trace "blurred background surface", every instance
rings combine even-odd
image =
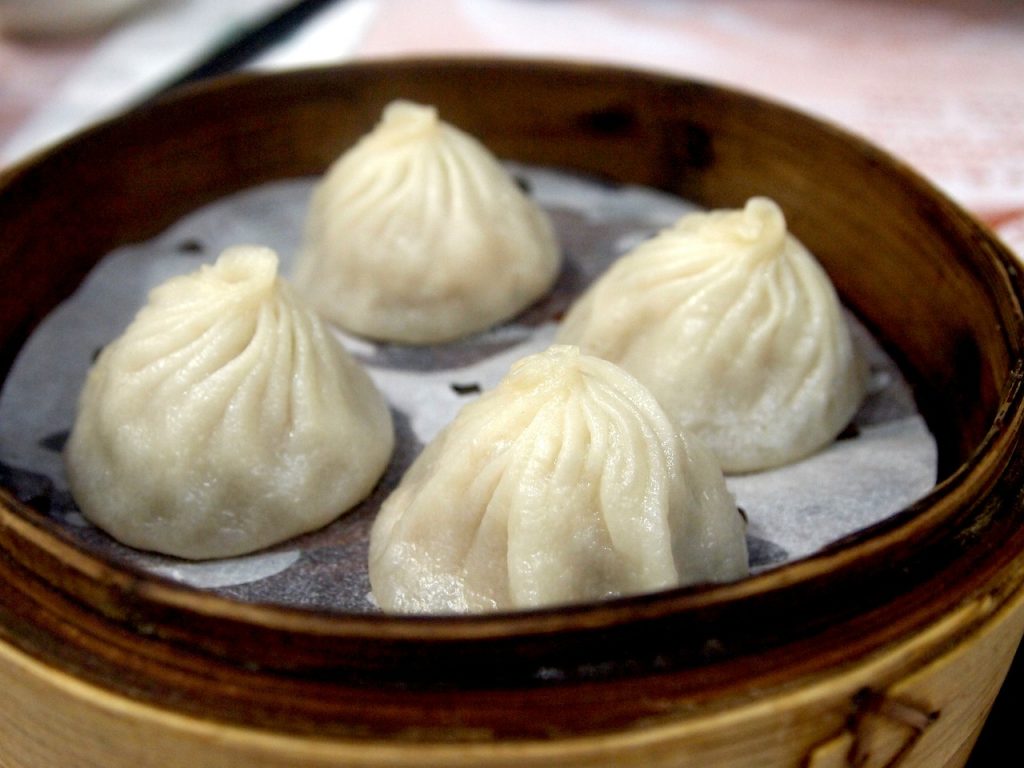
[[[492,55],[586,60],[655,70],[736,87],[793,106],[865,137],[915,168],[989,226],[1019,254],[1024,254],[1024,3],[1019,0],[757,0],[311,0],[0,0],[0,170],[96,120],[111,116],[182,82],[241,68],[273,70],[340,63],[348,60],[419,55]],[[1024,660],[1015,664],[971,760],[971,768],[1016,764],[1018,758],[1004,757],[1024,703]]]

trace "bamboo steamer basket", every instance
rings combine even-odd
[[[939,484],[918,504],[815,555],[731,585],[681,589],[594,605],[484,617],[410,618],[343,614],[236,602],[104,561],[80,549],[41,511],[0,488],[0,767],[81,767],[542,765],[759,766],[960,766],[966,760],[1024,631],[1021,425],[1022,282],[1012,255],[974,220],[907,168],[860,140],[794,111],[719,87],[640,72],[565,63],[487,60],[423,60],[368,63],[279,75],[239,75],[179,92],[92,129],[0,176],[0,370],[5,377],[20,346],[43,316],[74,289],[97,260],[118,245],[151,237],[189,211],[233,191],[274,179],[316,174],[374,123],[384,103],[397,95],[438,105],[446,119],[481,137],[498,156],[658,187],[707,206],[738,206],[754,192],[778,199],[794,231],[824,263],[842,296],[902,366],[939,448]]]

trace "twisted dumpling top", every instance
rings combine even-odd
[[[772,200],[755,196],[742,209],[692,213],[622,257],[580,297],[565,318],[557,339],[619,364],[648,386],[668,413],[708,443],[728,473],[760,470],[796,460],[827,444],[847,425],[864,397],[867,367],[852,338],[830,278],[804,246],[788,233],[783,213]]]
[[[713,455],[702,445],[678,431],[653,398],[632,376],[614,365],[567,347],[557,347],[520,360],[496,388],[469,405],[424,451],[383,506],[370,535],[370,576],[374,596],[385,611],[465,612],[546,606],[656,590],[683,584],[739,578],[748,572],[744,526]]]
[[[366,374],[277,275],[277,256],[267,248],[239,246],[226,250],[215,264],[157,286],[124,334],[103,349],[87,378],[65,456],[72,493],[86,517],[128,545],[189,558],[223,557],[248,552],[325,524],[368,494],[384,470],[394,443],[389,407]]]
[[[435,108],[398,100],[387,106],[378,125],[332,165],[314,193],[307,220],[305,244],[295,275],[296,286],[328,318],[347,330],[376,339],[421,344],[445,341],[483,330],[514,315],[549,290],[560,268],[560,253],[548,216],[526,196],[492,154],[477,139],[440,120]]]

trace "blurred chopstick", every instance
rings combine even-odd
[[[196,64],[180,74],[157,90],[150,98],[155,98],[181,86],[234,71],[255,59],[266,50],[289,36],[315,15],[327,7],[345,0],[300,0],[267,18],[264,22],[225,42]]]

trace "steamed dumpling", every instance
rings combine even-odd
[[[307,221],[305,243],[295,275],[296,286],[324,316],[346,330],[375,339],[422,345],[451,340],[482,330],[513,316],[550,290],[560,267],[560,252],[548,216],[526,196],[492,154],[473,137],[440,120],[434,108],[398,100],[387,107],[379,124],[333,164],[314,192]]]
[[[782,465],[804,457],[832,441],[851,420],[864,396],[867,377],[866,363],[852,339],[836,294],[826,273],[804,246],[788,233],[782,210],[768,198],[751,198],[743,209],[686,214],[674,225],[622,257],[579,298],[565,318],[557,339],[623,366],[649,388],[670,416],[704,440],[716,454],[727,473],[754,471]]]
[[[102,351],[87,378],[64,457],[72,494],[86,517],[120,541],[134,547],[194,559],[230,556],[250,552],[326,524],[368,495],[382,473],[394,448],[390,410],[370,379],[277,275],[277,256],[267,248],[236,246],[225,251],[214,265],[160,284],[125,332]]]
[[[374,597],[384,611],[444,613],[519,609],[595,600],[701,582],[733,580],[744,576],[748,569],[744,525],[715,460],[707,448],[678,430],[646,389],[617,366],[562,345],[518,361],[498,387],[462,409],[454,421],[425,449],[381,509],[370,534],[369,573]]]

